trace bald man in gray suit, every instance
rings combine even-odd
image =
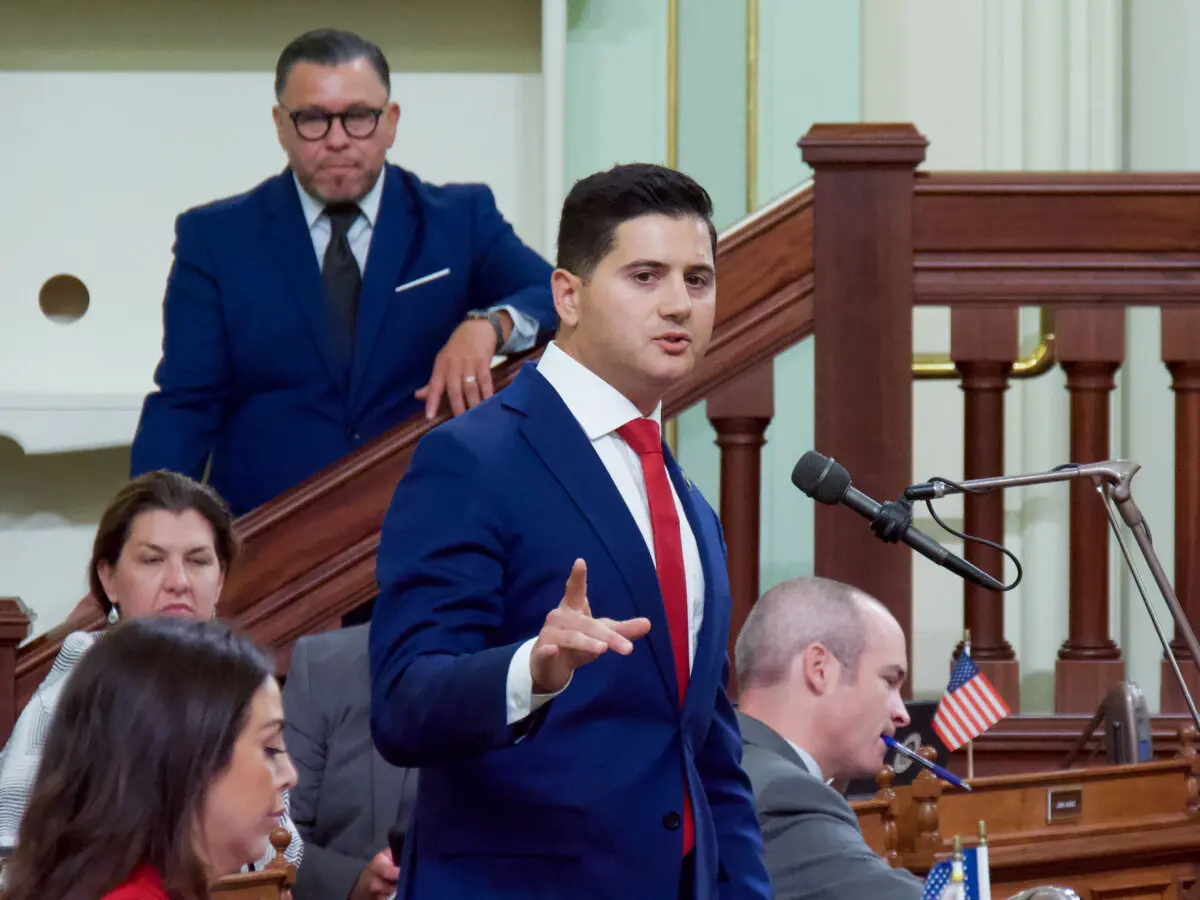
[[[291,815],[305,843],[305,856],[297,871],[293,900],[386,900],[395,890],[398,870],[388,848],[388,830],[406,827],[415,803],[417,772],[388,765],[374,748],[369,725],[370,689],[367,654],[368,624],[299,639],[295,647],[283,693],[286,743],[299,777],[290,795]]]
[[[878,601],[849,586],[825,579],[809,578],[785,582],[765,593],[746,620],[735,647],[740,694],[738,718],[744,744],[742,765],[751,782],[764,843],[765,861],[777,900],[861,900],[920,900],[924,883],[906,871],[893,869],[866,844],[851,806],[827,782],[832,779],[873,776],[882,765],[886,747],[880,738],[909,722],[900,691],[907,672],[906,641],[900,625]]]

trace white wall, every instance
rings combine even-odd
[[[0,249],[0,391],[51,394],[101,393],[143,395],[150,387],[161,340],[161,298],[171,256],[174,218],[186,208],[247,189],[286,165],[271,122],[272,76],[267,73],[40,73],[0,72],[0,114],[6,121],[32,123],[23,140],[0,144],[0,171],[21,172],[8,205],[9,234]],[[524,74],[400,74],[394,77],[394,96],[403,104],[400,131],[390,157],[431,181],[485,181],[493,187],[499,205],[525,239],[540,248],[543,242],[541,174],[541,76]],[[63,325],[45,319],[36,302],[41,283],[57,272],[75,274],[90,288],[91,308],[79,322]],[[95,140],[113,128],[113,110],[155,112],[122,116],[121,140]],[[45,110],[71,105],[73,98],[83,99],[74,117],[45,116]]]

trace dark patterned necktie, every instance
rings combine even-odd
[[[353,357],[362,279],[359,267],[348,240],[348,232],[361,213],[357,204],[335,204],[325,207],[331,226],[331,236],[324,256],[322,273],[334,342],[343,364],[348,371]]]

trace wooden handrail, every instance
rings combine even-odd
[[[446,418],[428,422],[418,415],[300,485],[238,520],[244,551],[223,593],[219,612],[247,630],[256,641],[276,651],[281,672],[286,670],[295,639],[331,626],[345,613],[376,595],[374,564],[381,523],[394,489],[421,437]],[[686,382],[675,388],[663,403],[666,416],[674,416],[715,389],[812,333],[812,191],[805,186],[721,235],[718,250],[719,300],[713,340],[705,360]],[[64,622],[20,648],[16,668],[18,706],[22,707],[45,675],[67,633],[103,627],[104,621],[96,604],[87,597]],[[501,365],[494,373],[498,389],[510,382],[522,364],[540,356],[540,348]]]
[[[918,173],[913,186],[913,303],[960,306],[1003,303],[1057,307],[1081,304],[1153,305],[1193,304],[1200,293],[1200,233],[1194,225],[1200,218],[1200,173],[1047,173],[1009,172],[1001,173]]]

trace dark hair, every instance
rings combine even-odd
[[[70,675],[51,722],[30,802],[21,824],[17,849],[6,868],[4,900],[95,900],[120,886],[140,865],[149,864],[160,874],[172,900],[201,900],[208,897],[208,877],[194,841],[206,794],[216,777],[230,764],[235,743],[245,726],[252,698],[274,671],[269,659],[255,644],[221,623],[162,617],[124,622],[99,638]]]
[[[641,163],[622,165],[586,177],[576,182],[564,201],[558,233],[557,266],[587,281],[615,243],[615,232],[621,223],[643,216],[657,214],[677,218],[693,216],[706,222],[711,237],[714,262],[717,250],[717,234],[711,219],[713,211],[712,201],[706,190],[688,175],[663,166]]]
[[[178,473],[161,470],[144,474],[130,481],[116,495],[102,514],[94,541],[89,570],[89,588],[107,615],[114,605],[106,593],[99,576],[99,564],[103,562],[114,568],[128,539],[133,520],[144,511],[164,510],[178,515],[193,509],[203,516],[212,527],[217,558],[223,572],[227,573],[238,553],[238,543],[230,510],[221,497],[211,488]]]
[[[385,56],[377,45],[351,32],[333,29],[318,29],[302,34],[287,45],[277,61],[274,87],[277,100],[281,101],[291,69],[298,63],[306,62],[329,67],[340,65],[364,58],[370,63],[390,96],[390,70]]]

